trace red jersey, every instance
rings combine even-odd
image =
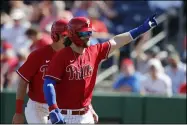
[[[99,44],[86,48],[83,54],[79,54],[75,52],[70,48],[72,47],[66,47],[65,49],[61,50],[55,55],[50,64],[47,72],[45,76],[53,78],[57,80],[57,83],[55,87],[58,107],[62,109],[77,109],[82,108],[88,106],[91,102],[93,89],[94,89],[96,78],[98,66],[102,59],[108,58],[108,54],[111,46],[109,42],[104,42],[106,43]],[[66,56],[66,58],[63,57]]]
[[[12,46],[13,45],[5,41],[2,41],[2,52],[3,50],[2,54],[6,56],[3,56],[3,58],[1,58],[0,63],[4,64],[5,62],[7,64],[9,68],[8,72],[13,72],[15,69],[19,61],[17,57],[15,55],[11,57],[10,58],[9,53],[13,53],[12,52],[14,53],[14,51]]]
[[[20,76],[23,79],[27,82],[29,83],[29,89],[28,96],[33,100],[41,103],[45,103],[46,102],[44,98],[43,89],[44,77],[49,63],[56,51],[54,51],[52,47],[49,45],[44,47],[43,47],[32,52],[28,57],[25,63],[16,71]]]

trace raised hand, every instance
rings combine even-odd
[[[156,19],[156,15],[158,14],[155,14],[153,15],[147,19],[145,23],[149,23],[147,24],[151,27],[149,28],[153,28],[157,26],[158,24]]]

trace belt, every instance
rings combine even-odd
[[[86,114],[89,110],[89,106],[84,107],[83,109],[77,110],[71,110],[71,113],[68,113],[68,110],[62,109],[61,112],[63,114],[68,115],[66,114],[73,115],[82,115]]]
[[[89,111],[87,110],[84,110],[80,111],[71,111],[71,114],[69,115],[83,115],[87,113]],[[61,113],[66,115],[67,113],[68,115],[68,111],[66,110],[62,110]]]
[[[88,111],[89,110],[85,110],[81,111],[70,111],[72,112],[71,115],[83,115],[87,113]],[[69,114],[68,113],[68,111],[66,110],[62,110],[61,113],[65,115]],[[48,115],[48,121],[50,119]]]
[[[85,107],[84,110],[76,111],[71,110],[71,114],[69,115],[83,115],[87,113],[89,111],[89,107]],[[65,110],[62,109],[61,113],[67,115],[69,113],[67,112],[69,111]],[[48,115],[48,121],[50,119]]]

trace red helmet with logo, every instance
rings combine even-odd
[[[78,32],[80,32],[93,31],[92,26],[92,24],[88,18],[82,17],[75,17],[71,19],[68,24],[68,36],[72,42],[76,44],[78,46],[84,46],[84,44],[83,40],[80,39],[77,33]]]
[[[51,31],[51,37],[53,41],[53,42],[57,42],[59,39],[59,35],[57,34],[64,35],[62,36],[67,35],[68,31],[67,33],[67,28],[68,20],[62,19],[56,21],[52,24]]]

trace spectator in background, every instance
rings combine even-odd
[[[150,7],[152,10],[152,11],[156,12],[155,11],[161,10],[159,11],[164,11],[169,9],[173,7],[178,8],[180,8],[181,7],[183,2],[179,0],[177,1],[156,1],[148,0],[148,3]]]
[[[17,9],[21,10],[24,14],[25,15],[23,19],[23,20],[27,20],[31,17],[29,17],[32,10],[32,7],[29,5],[24,4],[24,1],[20,0],[13,0],[9,1],[11,9],[12,12],[13,10]]]
[[[114,6],[115,2],[114,0],[109,0],[111,1],[94,1],[94,5],[98,7],[99,11],[100,14],[102,15],[100,19],[102,19],[108,28],[108,29],[110,32],[111,33],[115,34],[118,32],[116,31],[120,31],[117,33],[119,33],[123,32],[123,25],[119,26],[118,26],[119,24],[117,23],[122,22],[120,18],[119,20],[120,14],[119,16],[119,12],[116,8],[116,6]]]
[[[10,43],[15,51],[17,52],[20,49],[18,48],[26,47],[26,49],[29,45],[28,39],[26,38],[25,34],[24,34],[28,27],[29,27],[31,26],[27,24],[29,23],[26,23],[22,22],[22,18],[23,19],[25,15],[22,11],[23,10],[15,9],[11,12],[10,16],[12,20],[13,18],[13,22],[10,22],[4,25],[3,26],[1,30],[1,35],[2,39],[3,39]]]
[[[187,37],[186,39],[187,36],[185,36],[183,44],[184,44],[182,55],[181,58],[182,56],[182,62],[186,64],[187,64],[187,57],[186,59],[187,55],[186,56],[187,50],[186,52],[187,47],[186,49],[187,41],[186,43],[187,39],[186,41]]]
[[[160,52],[160,48],[157,46],[155,46],[151,48],[145,52],[141,51],[143,50],[137,51],[136,50],[137,56],[136,60],[137,58],[137,68],[136,66],[137,71],[142,73],[143,74],[147,72],[148,71],[147,66],[148,61],[151,59],[156,58],[157,54]]]
[[[73,15],[71,11],[65,10],[66,6],[65,2],[66,3],[65,1],[60,2],[58,1],[54,1],[54,3],[53,7],[58,9],[56,9],[57,13],[57,17],[58,19],[62,19],[71,20],[73,17]]]
[[[50,35],[47,34],[42,32],[37,28],[36,27],[32,27],[28,29],[25,33],[28,38],[31,39],[32,43],[30,47],[31,52],[32,51],[39,48],[43,47],[43,46],[51,44],[52,42]]]
[[[164,55],[165,52],[165,56],[162,56],[161,58],[161,54],[157,55],[160,56],[160,58],[164,67],[168,65],[168,56],[172,54],[172,53],[176,53],[177,51],[173,45],[171,44],[166,44],[163,51],[161,53]]]
[[[76,17],[81,16],[88,17],[88,11],[87,13],[88,8],[92,6],[92,3],[95,1],[74,1],[74,2],[73,6],[71,10],[75,18]]]
[[[118,77],[116,81],[114,82],[113,87],[114,90],[125,92],[134,92],[139,93],[140,88],[140,84],[141,78],[142,77],[139,73],[135,72],[134,64],[132,60],[127,58],[122,61],[121,73]]]
[[[187,94],[187,89],[186,91],[187,87],[187,83],[184,83],[180,85],[179,90],[179,94]]]
[[[20,48],[20,49],[17,54],[18,63],[17,64],[14,69],[14,71],[18,69],[26,60],[30,52],[28,48]],[[18,84],[20,81],[20,79],[16,72],[12,72],[11,75],[11,79],[9,81],[9,85],[7,89],[10,90],[16,91],[18,86]]]
[[[154,94],[170,96],[172,95],[172,85],[171,80],[168,75],[164,73],[164,70],[160,61],[161,60],[159,60],[155,58],[156,59],[150,59],[148,62],[148,66],[147,64],[149,71],[146,75],[146,78],[142,81],[140,86],[141,90],[141,94],[149,95],[150,94]]]
[[[171,55],[173,53],[177,52],[177,51],[173,45],[171,44],[166,44],[164,50],[165,48],[165,51],[169,54],[167,55]]]
[[[3,88],[7,88],[11,85],[12,77],[12,73],[14,72],[16,65],[17,67],[18,62],[18,58],[17,58],[12,46],[12,45],[5,41],[1,41],[2,45],[1,60],[0,59],[1,65],[1,86],[2,90]]]
[[[69,21],[70,20],[73,18],[73,13],[72,15],[71,11],[63,10],[65,11],[60,11],[58,17],[59,18],[61,19],[65,19]],[[52,27],[53,22],[49,22],[51,23],[47,24],[44,30],[44,32],[47,32],[45,33],[50,34],[51,30],[51,25]]]
[[[65,8],[66,6],[64,1],[42,1],[40,4],[40,8],[42,8],[42,12],[44,16],[43,17],[40,22],[40,27],[41,31],[45,31],[48,25],[52,25],[52,23],[56,20],[60,19],[64,19],[71,20],[69,19],[73,18],[73,14],[69,11],[66,11]]]
[[[3,28],[3,26],[7,24],[7,23],[11,21],[11,20],[10,16],[6,13],[5,12],[1,12],[1,19],[0,17],[1,23],[1,28]]]
[[[170,79],[171,77],[172,83],[172,87],[173,93],[177,94],[180,86],[181,86],[181,84],[186,82],[186,65],[180,61],[180,58],[178,54],[177,53],[173,53],[169,55],[168,60],[169,65],[165,67],[165,71],[168,76],[169,74]]]
[[[36,2],[32,2],[31,5],[33,9],[32,10],[30,14],[29,21],[30,21],[32,25],[39,25],[40,22],[44,15],[43,16],[42,9],[44,9],[39,7],[41,6],[39,2],[40,1],[34,1]]]
[[[21,67],[24,62],[25,62],[27,58],[30,53],[30,52],[29,48],[20,48],[20,49],[17,54],[17,55],[19,62],[16,68],[17,71],[17,68]],[[16,75],[17,75],[17,74],[16,73]]]
[[[58,18],[62,19],[71,20],[73,17],[73,15],[71,11],[65,10],[63,11],[61,11],[58,16]]]
[[[92,25],[93,29],[97,32],[93,32],[93,35],[90,40],[90,44],[93,45],[97,44],[98,43],[104,41],[102,40],[106,41],[106,39],[108,40],[112,35],[111,36],[109,32],[108,34],[108,30],[105,24],[100,20],[99,21],[100,15],[97,8],[96,7],[92,7],[88,9],[88,17],[92,23]]]
[[[9,71],[13,71],[14,69],[14,68],[18,62],[18,60],[16,54],[13,49],[12,45],[9,43],[5,41],[1,41],[2,43],[2,51],[1,60],[1,64],[7,64],[8,65],[8,69]],[[3,67],[2,65],[1,69]]]
[[[111,38],[113,35],[109,33],[106,25],[105,24],[105,23],[100,20],[100,16],[101,16],[98,10],[98,8],[94,7],[92,7],[88,9],[88,18],[91,20],[93,28],[96,32],[93,33],[93,37],[106,40],[107,39]]]
[[[41,8],[41,11],[43,16],[41,20],[39,25],[40,25],[41,32],[42,31],[44,31],[46,26],[50,23],[56,20],[57,18],[57,11],[59,11],[59,8],[55,8],[54,3],[54,1],[41,1],[39,4],[39,8]],[[57,1],[61,3],[63,1]]]

